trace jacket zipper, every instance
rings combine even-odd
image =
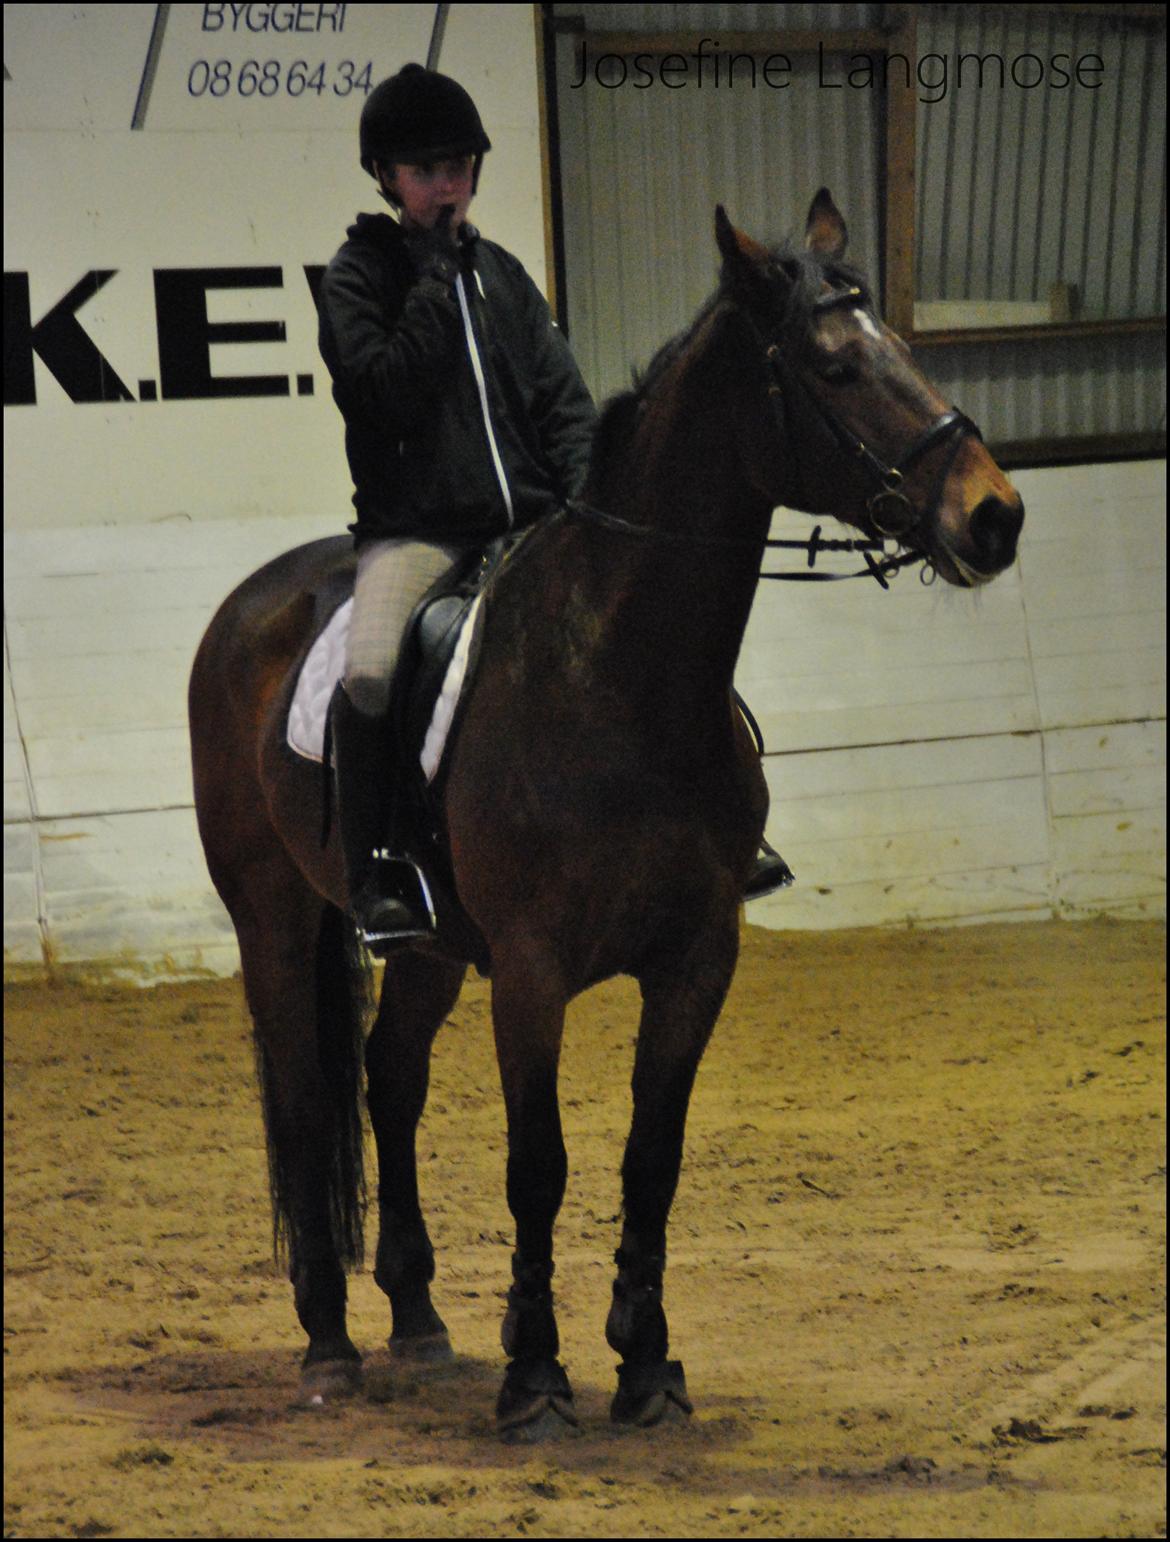
[[[478,390],[484,423],[492,459],[507,513],[507,527],[510,531],[514,525],[514,511],[510,490],[490,417],[485,378],[481,360],[473,329],[462,272],[456,278],[456,288],[463,320],[470,358]]]

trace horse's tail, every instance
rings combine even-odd
[[[326,1133],[318,1157],[325,1172],[329,1225],[336,1254],[344,1269],[361,1265],[364,1253],[363,1225],[367,1199],[363,1157],[364,1137],[361,1092],[365,1029],[372,1006],[372,976],[368,957],[360,945],[354,926],[338,908],[325,905],[317,938],[315,965],[315,998],[318,1060],[324,1095],[323,1117]],[[275,1248],[278,1259],[286,1255],[291,1226],[292,1187],[288,1170],[290,1143],[303,1138],[303,1132],[287,1131],[281,1140],[276,1127],[279,1115],[264,1051],[258,1044],[257,1062],[266,1133]]]

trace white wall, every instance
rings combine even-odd
[[[769,833],[800,879],[796,888],[753,905],[750,919],[779,928],[1095,915],[1163,915],[1165,900],[1165,465],[1154,461],[1016,472],[1027,511],[1017,566],[985,589],[969,594],[901,574],[886,595],[873,583],[780,586],[789,592],[757,597],[738,681],[764,727],[772,802]]]
[[[435,9],[432,5],[306,6],[304,14],[342,12],[343,29],[298,33],[202,31],[202,19],[233,8],[172,4],[143,129],[131,129],[157,7],[150,5],[5,5],[5,271],[26,273],[33,326],[90,271],[115,273],[76,313],[77,322],[135,399],[73,402],[42,358],[35,359],[36,405],[5,406],[6,528],[41,530],[176,519],[212,520],[318,513],[338,529],[348,515],[349,486],[338,419],[316,344],[316,314],[303,268],[327,263],[359,210],[385,211],[372,183],[358,165],[358,121],[364,93],[334,94],[347,62],[369,66],[374,84],[410,59],[425,60]],[[545,261],[534,19],[531,6],[455,5],[448,17],[439,65],[471,90],[492,141],[474,211],[476,222],[516,253],[543,286]],[[284,323],[284,341],[212,343],[210,369],[217,378],[276,374],[287,381],[287,396],[146,401],[141,382],[161,382],[155,276],[160,269],[276,268],[274,286],[209,289],[209,322]],[[285,86],[270,98],[238,95],[245,65],[278,63]],[[238,87],[218,98],[188,90],[222,58]],[[288,95],[287,84],[296,61],[321,65],[323,90]],[[234,7],[255,17],[298,10],[293,5]],[[312,376],[313,395],[298,394],[301,375]]]
[[[773,805],[768,832],[798,873],[797,887],[751,906],[750,920],[782,928],[1099,914],[1164,915],[1165,818],[1165,518],[1162,462],[1020,472],[1028,513],[1018,566],[978,595],[922,586],[906,572],[885,595],[873,583],[761,585],[737,681],[762,722]],[[282,549],[335,528],[325,515],[290,515],[227,521],[171,520],[127,526],[13,531],[6,538],[5,583],[10,662],[5,663],[5,948],[8,961],[118,959],[145,971],[236,968],[235,940],[204,869],[192,812],[185,714],[185,682],[196,643],[218,600],[247,572]],[[792,531],[801,517],[778,513],[775,530]]]
[[[197,850],[187,763],[184,684],[196,642],[217,601],[250,569],[294,542],[342,530],[352,514],[340,422],[316,348],[316,318],[304,266],[326,264],[358,210],[384,209],[357,160],[361,90],[341,94],[348,60],[374,84],[411,59],[425,62],[436,10],[433,5],[265,6],[5,5],[4,174],[5,272],[27,275],[29,322],[36,328],[88,272],[114,273],[74,314],[83,352],[97,350],[132,398],[77,402],[62,385],[61,345],[45,341],[33,360],[35,403],[9,404],[7,355],[5,423],[5,960],[108,957],[233,968],[234,950]],[[462,4],[449,8],[439,65],[471,90],[492,141],[473,214],[478,224],[519,256],[540,286],[546,278],[534,7]],[[171,323],[155,302],[160,269],[275,268],[265,287],[208,287],[208,322],[283,323],[282,339],[210,344],[212,376],[278,375],[288,383],[285,396],[165,399],[159,339]],[[157,12],[168,13],[148,102],[139,100]],[[221,59],[230,88],[218,96],[199,90]],[[272,60],[278,91],[250,90]],[[289,93],[321,66],[321,88]],[[312,394],[301,394],[298,376],[312,377]]]

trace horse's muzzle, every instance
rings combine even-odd
[[[969,564],[982,575],[991,576],[1005,570],[1015,559],[1018,538],[1024,519],[1024,507],[1019,498],[1012,505],[993,495],[987,495],[970,515],[968,531],[972,549],[972,559]]]
[[[936,546],[929,556],[940,575],[953,584],[963,587],[978,587],[990,581],[1014,561],[1024,514],[1022,502],[1016,497],[1011,503],[989,493],[956,529],[936,528]]]

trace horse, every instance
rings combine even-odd
[[[736,968],[742,890],[761,841],[769,800],[758,754],[731,684],[775,505],[832,516],[901,551],[878,569],[918,560],[956,587],[983,585],[1013,562],[1024,508],[968,418],[941,399],[876,312],[863,274],[845,264],[846,226],[827,189],[810,205],[804,241],[769,249],[714,212],[721,281],[693,321],[602,414],[582,498],[533,527],[487,586],[475,683],[445,758],[441,812],[458,899],[490,953],[491,1011],[507,1121],[506,1191],[516,1236],[501,1340],[507,1361],[495,1415],[507,1439],[567,1432],[576,1421],[571,1384],[561,1363],[553,1291],[553,1231],[568,1175],[556,1089],[566,1003],[593,984],[622,973],[637,980],[642,1003],[632,1078],[633,1115],[622,1162],[622,1222],[606,1336],[619,1361],[612,1419],[640,1426],[692,1412],[681,1361],[671,1359],[663,1292],[668,1218],[677,1186],[690,1090]],[[419,1201],[414,1136],[426,1100],[431,1044],[459,994],[471,952],[416,944],[390,954],[364,1050],[361,975],[335,827],[322,843],[321,770],[289,753],[283,730],[294,679],[327,599],[353,581],[351,541],[343,535],[289,551],[246,579],[219,608],[198,649],[189,688],[195,807],[210,874],[235,926],[257,1053],[277,1247],[286,1247],[297,1316],[308,1339],[298,1394],[307,1405],[330,1404],[361,1387],[361,1355],[346,1331],[346,1270],[362,1262],[365,1195],[360,1090],[363,1059],[378,1171],[375,1280],[391,1303],[391,1354],[413,1361],[450,1357],[448,1332],[431,1299],[435,1256]]]

